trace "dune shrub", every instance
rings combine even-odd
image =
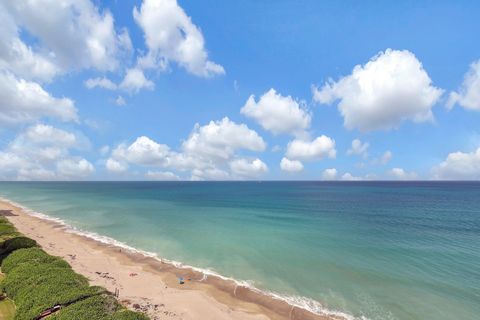
[[[4,217],[0,217],[0,247],[2,247],[4,242],[9,239],[21,236],[21,234],[17,232],[13,225]]]
[[[14,232],[14,229],[12,225],[11,224],[3,223],[0,222],[0,235],[8,234],[9,233]]]
[[[16,309],[15,320],[34,320],[44,311],[57,305],[62,305],[61,309],[50,316],[50,320],[148,320],[149,318],[142,314],[127,310],[119,304],[117,300],[102,287],[90,286],[87,278],[75,272],[65,260],[50,255],[37,246],[36,242],[20,234],[4,217],[0,217],[0,253],[1,269],[6,275],[0,282],[0,291],[4,293],[15,302]]]
[[[0,248],[0,255],[7,255],[12,252],[18,249],[35,247],[37,244],[35,240],[23,236],[20,236],[16,237],[5,240]]]
[[[13,225],[4,217],[0,217],[0,262],[10,253],[18,249],[23,248],[27,248],[37,246],[36,242],[29,238],[25,237],[21,234],[17,232]]]
[[[30,248],[20,249],[12,253],[5,259],[2,261],[1,266],[2,271],[6,273],[10,272],[14,268],[20,266],[24,263],[41,264],[53,266],[60,267],[70,268],[70,265],[64,260],[58,257],[51,256],[41,249],[37,247]]]
[[[111,316],[108,320],[147,320],[149,319],[146,315],[136,312],[125,309],[118,311]]]
[[[49,320],[78,320],[107,319],[118,310],[122,308],[113,296],[99,295],[97,296],[93,296],[61,309],[61,310],[50,317]]]
[[[68,304],[87,297],[98,294],[106,291],[98,287],[90,287],[86,278],[74,272],[71,268],[63,266],[63,267],[35,262],[25,262],[11,270],[1,284],[6,295],[15,301],[16,309],[15,320],[26,320],[33,319],[43,311],[58,304],[63,305]]]

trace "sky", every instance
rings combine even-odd
[[[146,0],[129,1],[67,0],[0,1],[0,180],[476,180],[480,179],[480,18],[480,4],[476,1],[304,1]]]

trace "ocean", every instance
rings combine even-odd
[[[352,319],[427,320],[480,319],[480,183],[472,182],[0,182],[0,195],[31,209],[32,213],[45,215],[67,224],[76,230],[106,241],[114,241],[163,258],[235,279],[247,285],[275,294],[313,311],[343,314]]]

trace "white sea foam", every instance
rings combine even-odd
[[[310,298],[299,296],[283,294],[272,291],[256,288],[253,280],[240,280],[222,275],[210,269],[194,267],[175,260],[171,260],[159,257],[158,254],[135,248],[123,242],[117,240],[110,237],[101,235],[93,232],[82,230],[67,223],[63,220],[59,218],[52,217],[43,213],[33,210],[18,203],[5,198],[0,195],[0,200],[8,203],[21,209],[28,214],[35,217],[58,224],[67,232],[77,234],[86,237],[104,244],[121,248],[132,253],[141,254],[148,257],[156,259],[161,262],[168,263],[178,268],[187,268],[202,273],[203,275],[202,281],[206,280],[210,275],[228,281],[234,282],[237,286],[247,288],[255,293],[263,294],[275,299],[286,302],[290,305],[306,310],[319,315],[333,316],[348,320],[369,320],[364,317],[356,317],[341,311],[333,310],[326,308],[319,302]]]

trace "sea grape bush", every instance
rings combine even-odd
[[[38,317],[40,313],[56,305],[62,305],[62,309],[48,317],[52,320],[90,320],[94,319],[105,320],[149,320],[145,315],[125,309],[114,297],[103,288],[89,285],[88,280],[74,271],[66,261],[58,257],[51,256],[41,249],[34,240],[25,237],[16,231],[14,227],[4,217],[0,217],[0,245],[1,271],[7,275],[0,283],[0,290],[15,302],[16,307],[15,320],[32,320]]]

